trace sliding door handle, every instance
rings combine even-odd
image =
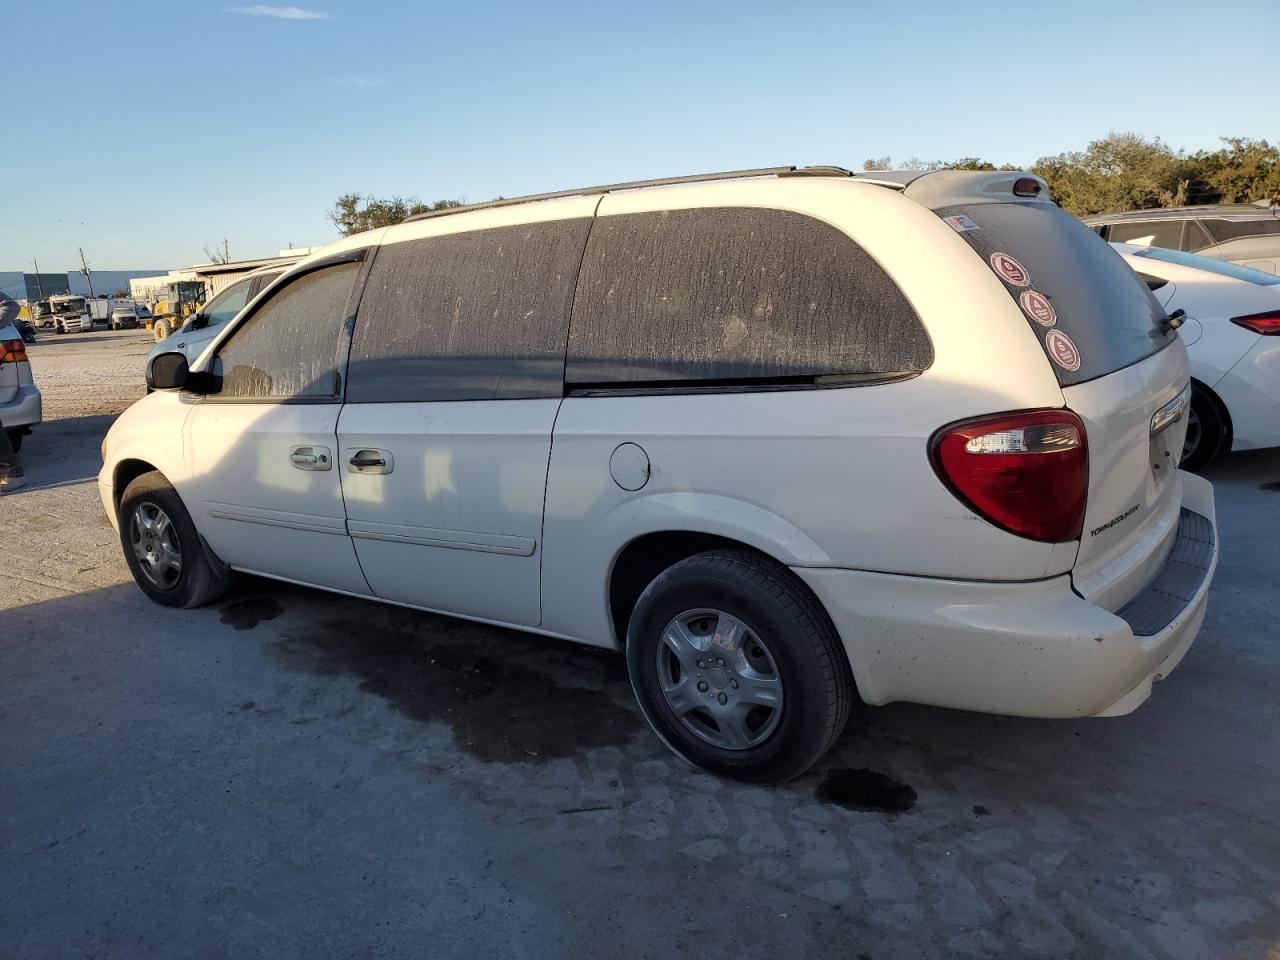
[[[348,465],[348,472],[363,474],[382,475],[391,473],[394,468],[394,458],[389,451],[372,448],[352,448],[345,451]]]

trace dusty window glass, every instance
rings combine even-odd
[[[913,308],[881,267],[847,235],[820,221],[794,212],[749,208],[706,208],[601,217],[595,223],[584,259],[570,331],[566,376],[571,385],[707,381],[897,373],[924,370],[933,360],[932,346]]]
[[[346,398],[348,402],[399,402],[549,397],[562,395],[565,340],[576,277],[591,220],[579,218],[475,231],[387,244],[379,249],[363,293],[352,344]]]
[[[330,397],[337,393],[338,345],[349,296],[361,264],[346,263],[307,273],[280,289],[243,324],[219,350],[218,358],[222,381],[219,396],[238,398]]]

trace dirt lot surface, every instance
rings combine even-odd
[[[30,488],[0,500],[0,955],[7,957],[731,957],[1270,958],[1280,957],[1280,492],[1280,454],[1238,454],[1214,470],[1223,552],[1205,629],[1180,668],[1135,715],[1109,720],[1044,723],[896,704],[859,715],[819,770],[784,789],[747,788],[692,771],[666,753],[634,709],[620,658],[543,639],[247,578],[215,607],[180,612],[151,605],[132,584],[91,479],[99,467],[98,445],[113,416],[141,393],[145,332],[45,336],[29,351],[48,420],[24,445]]]

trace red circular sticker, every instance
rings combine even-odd
[[[1019,302],[1024,311],[1037,323],[1046,327],[1053,327],[1056,323],[1056,312],[1049,300],[1044,294],[1034,290],[1028,290],[1019,295]]]
[[[1081,364],[1081,357],[1073,341],[1064,333],[1059,330],[1051,330],[1046,337],[1046,346],[1050,355],[1058,365],[1069,371],[1077,371]]]
[[[1014,286],[1025,287],[1030,284],[1029,274],[1017,260],[1001,251],[991,254],[990,261],[991,266],[1000,277]]]

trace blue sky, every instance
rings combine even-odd
[[[1216,147],[1219,135],[1280,139],[1274,63],[1265,51],[1280,31],[1280,2],[1240,0],[1226,4],[1118,2],[1029,3],[537,3],[298,0],[299,6],[174,2],[14,2],[5,3],[0,92],[5,121],[0,156],[0,269],[68,269],[80,245],[98,269],[190,264],[225,237],[235,258],[267,255],[286,245],[324,244],[336,235],[324,213],[343,191],[475,200],[602,182],[785,163],[859,166],[868,157],[943,159],[972,156],[1025,165],[1116,130],[1132,130],[1189,150]],[[32,113],[48,119],[48,129],[32,129]]]

